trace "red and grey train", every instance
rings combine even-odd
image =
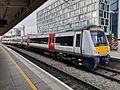
[[[80,28],[76,30],[72,30],[68,31],[60,32],[47,35],[40,35],[30,36],[28,35],[23,37],[19,37],[9,38],[10,39],[3,38],[2,42],[6,44],[6,43],[9,44],[20,45],[29,48],[35,48],[39,49],[43,51],[46,51],[55,55],[57,59],[69,60],[70,61],[76,65],[81,65],[85,66],[88,70],[94,70],[100,63],[105,64],[105,65],[109,63],[110,57],[110,51],[109,44],[107,38],[103,29],[96,25],[90,25],[88,26],[87,26]]]

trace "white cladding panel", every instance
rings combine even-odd
[[[73,47],[71,46],[64,46],[58,45],[56,44],[55,46],[56,50],[61,50],[59,51],[65,52],[63,51],[73,53],[74,51],[73,52]]]
[[[47,49],[48,49],[48,44],[41,44],[33,43],[28,44],[32,47],[40,48]]]
[[[83,36],[82,47],[82,51],[83,55],[91,55],[89,56],[93,55],[92,56],[94,55],[95,57],[96,53],[97,55],[96,50],[93,43],[91,36],[90,31],[86,30],[83,31]]]

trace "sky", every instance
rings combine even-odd
[[[25,35],[30,34],[37,34],[37,24],[36,20],[38,20],[36,18],[37,14],[36,13],[41,10],[55,1],[57,0],[49,0],[41,6],[28,16],[14,27],[12,28],[22,28],[24,24],[25,28]],[[6,35],[10,35],[11,34],[10,31],[12,30],[14,35],[14,33],[15,33],[13,29],[12,29],[7,33],[6,34]],[[21,31],[21,35],[23,35],[23,31]]]

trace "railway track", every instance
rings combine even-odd
[[[115,70],[120,71],[120,59],[115,58],[111,58],[109,64],[106,66],[104,67],[117,71]]]
[[[119,62],[120,64],[120,59],[115,58],[111,58],[110,61],[113,62]]]
[[[120,71],[115,69],[109,68],[111,67],[98,66],[98,69],[92,72],[93,73],[97,75],[99,75],[106,78],[116,82],[120,83]]]
[[[55,68],[51,66],[36,59],[24,53],[19,51],[14,48],[10,47],[12,49],[20,54],[26,58],[40,67],[54,76],[69,86],[75,90],[98,90],[100,89],[96,87],[89,84],[74,77],[70,75]]]

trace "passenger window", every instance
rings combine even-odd
[[[29,40],[33,43],[43,44],[47,44],[48,42],[48,38],[33,38]]]
[[[80,34],[77,34],[76,37],[76,47],[80,47]]]
[[[56,43],[57,43],[63,46],[73,46],[73,36],[66,36],[64,37],[56,37]]]

